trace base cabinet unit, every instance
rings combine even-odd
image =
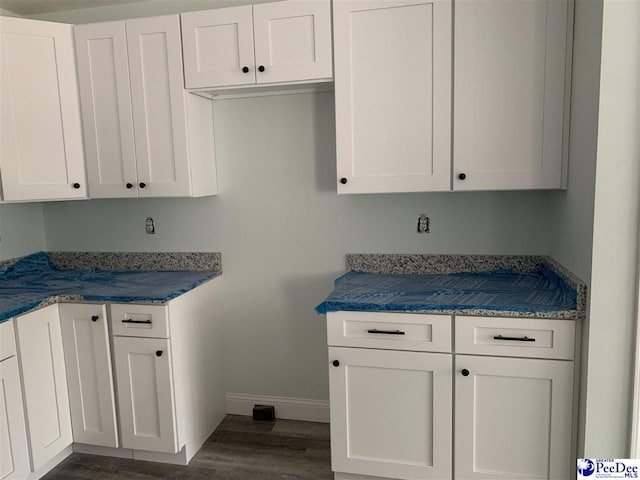
[[[122,447],[131,449],[170,453],[177,453],[180,448],[178,444],[173,380],[171,366],[171,353],[168,339],[121,337],[115,337],[113,341],[121,424]]]
[[[452,354],[377,350],[336,347],[329,350],[330,368],[331,439],[332,469],[337,472],[371,475],[402,479],[451,479],[451,454]]]
[[[69,400],[58,305],[55,304],[16,318],[16,333],[24,396],[24,404],[28,429],[27,429],[30,448],[31,470],[36,472],[73,443]]]
[[[183,84],[182,48],[179,15],[163,16],[75,26],[75,36],[90,197],[94,198],[139,197],[195,197],[217,194],[217,186],[213,137],[213,115],[210,100],[185,92]]]
[[[288,0],[285,1],[185,13],[181,15],[186,89],[209,88],[331,80],[332,72],[331,5],[329,0]]]
[[[27,436],[23,406],[23,400],[16,351],[13,320],[0,324],[0,480],[22,480],[28,477],[30,469]]]
[[[411,479],[465,480],[534,479],[561,480],[572,478],[574,470],[574,380],[575,322],[571,320],[478,317],[376,312],[332,312],[327,315],[329,353],[332,466],[336,480]],[[452,333],[456,350],[451,355]]]
[[[26,201],[57,200],[86,198],[87,192],[80,112],[73,40],[73,25],[0,16],[0,166],[3,196],[5,201]]]
[[[74,442],[109,447],[118,447],[118,438],[111,357],[109,342],[107,313],[105,305],[80,304],[61,304],[59,307],[69,394],[71,416]]]

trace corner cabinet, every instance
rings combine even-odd
[[[337,163],[338,193],[362,193],[440,191],[450,191],[451,123],[451,60],[452,0],[335,0],[333,4]]]
[[[531,479],[569,479],[575,466],[572,444],[575,437],[574,412],[574,373],[575,323],[571,320],[475,317],[373,312],[334,312],[327,315],[329,352],[332,466],[336,480],[409,479],[466,480]],[[451,348],[453,336],[455,340],[455,353]]]
[[[0,17],[0,168],[4,201],[26,201],[59,200],[86,198],[85,162],[82,141],[82,131],[74,50],[72,25],[16,18]]]
[[[569,110],[565,87],[569,82],[571,42],[572,0],[497,1],[493,0],[456,0],[455,21],[453,183],[454,190],[549,189],[566,188],[566,144]]]
[[[217,189],[213,135],[213,115],[210,100],[185,92],[183,85],[182,48],[179,15],[171,15],[75,26],[75,35],[90,197],[95,198],[136,197],[182,197],[214,195]]]
[[[331,8],[329,0],[291,0],[285,1],[185,13],[181,15],[183,40],[186,88],[207,88],[331,80],[332,75]]]

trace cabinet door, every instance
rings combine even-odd
[[[289,82],[328,78],[332,77],[331,9],[329,0],[316,0],[310,1],[298,0],[253,5],[256,68],[265,67],[262,73],[259,69],[256,74],[257,83]]]
[[[0,166],[2,177],[4,201],[68,199],[86,197],[86,186],[81,124],[75,61],[72,25],[5,17],[0,17]]]
[[[563,126],[566,58],[567,50],[567,14],[570,3],[566,0],[457,0],[455,14],[454,162],[453,186],[455,190],[558,188],[562,187]],[[460,179],[462,172],[467,178]]]
[[[28,477],[29,472],[29,463],[27,437],[17,360],[15,356],[0,362],[0,478],[4,480],[15,479],[20,480]]]
[[[331,347],[329,351],[330,369],[330,394],[332,469],[336,472],[380,476],[401,479],[434,479],[443,480],[451,477],[452,356],[448,354],[439,354]]]
[[[255,80],[254,41],[252,10],[250,5],[181,14],[184,54],[185,88],[198,88],[254,84]]]
[[[335,0],[333,4],[337,160],[338,193],[359,193],[450,190],[451,56],[451,0]]]
[[[136,150],[137,167],[140,197],[175,196],[190,196],[190,186],[186,124],[185,95],[183,87],[182,53],[179,17],[175,15],[129,20],[125,22],[127,38]]]
[[[33,472],[37,470],[71,444],[73,440],[69,405],[69,401],[58,305],[52,305],[17,318],[16,322],[19,354],[24,392],[25,408],[28,426],[28,433],[31,450],[31,460]]]
[[[179,449],[177,435],[170,346],[168,339],[137,338],[131,337],[113,337],[120,420],[122,447],[126,448],[171,453],[177,453]]]
[[[572,412],[573,363],[565,361],[486,357],[458,355],[456,359],[455,440],[455,465],[456,479],[555,479],[570,478],[572,469],[576,467],[570,457]],[[468,370],[468,376],[463,376],[462,369]]]
[[[89,192],[91,197],[137,197],[137,180],[133,123],[125,24],[123,21],[94,24],[79,25],[74,28],[75,36],[79,83],[82,111]]]
[[[107,322],[106,309],[104,305],[60,304],[61,325],[68,384],[74,442],[109,447],[118,447],[113,379]]]

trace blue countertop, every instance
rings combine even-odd
[[[536,272],[521,272],[510,270],[468,273],[415,275],[407,274],[383,274],[350,272],[335,280],[335,288],[326,300],[315,308],[321,314],[337,311],[405,311],[438,312],[474,314],[489,314],[494,313],[503,315],[571,318],[577,307],[577,292],[554,272],[543,265]]]
[[[45,253],[37,253],[24,258],[8,268],[0,270],[0,322],[32,310],[51,298],[62,297],[71,297],[77,301],[126,303],[130,302],[151,303],[166,302],[217,276],[219,272],[209,271],[115,271],[93,270],[60,270],[55,268]]]

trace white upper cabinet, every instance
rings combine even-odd
[[[86,198],[85,167],[82,140],[80,111],[73,40],[73,25],[5,17],[0,17],[0,166],[4,200],[11,201],[48,200]]]
[[[451,129],[451,0],[335,0],[333,5],[334,39],[337,164],[338,193],[355,193],[445,191],[450,189]]]
[[[185,83],[187,88],[208,88],[277,83],[292,83],[319,80],[330,80],[332,76],[330,1],[326,0],[291,0],[287,1],[181,14],[184,55]]]
[[[565,72],[569,47],[568,17],[572,3],[566,0],[457,0],[455,11],[454,159],[453,186],[455,190],[548,189],[563,187],[563,125],[565,118]]]
[[[79,74],[91,197],[158,197],[215,195],[217,191],[213,138],[213,116],[210,100],[185,92],[183,85],[182,55],[179,16],[172,15],[123,21],[83,25],[76,27]]]

